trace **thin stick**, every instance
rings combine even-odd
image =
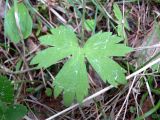
[[[103,93],[104,93],[114,87],[111,85],[105,88],[90,96],[83,100],[82,103],[84,103],[98,96]],[[64,110],[46,119],[47,120],[51,120],[69,111],[75,108],[81,104],[78,103],[76,104],[75,104]]]
[[[64,24],[68,23],[67,22],[61,15],[52,8],[51,8],[47,5],[47,1],[45,0],[40,0],[40,2],[41,2],[47,6],[48,6],[51,12],[55,15],[56,15],[59,20]]]
[[[153,103],[155,103],[153,97],[151,96],[153,96],[148,82],[146,77],[144,75],[143,79],[144,78],[146,85],[150,98],[151,102],[154,108],[155,104]]]
[[[130,96],[130,94],[134,85],[136,81],[136,76],[135,76],[131,85],[129,88],[129,90],[126,96],[126,98],[121,107],[117,115],[116,116],[115,120],[118,120],[119,117],[121,112],[122,112],[123,109],[126,103],[128,103],[128,100]]]

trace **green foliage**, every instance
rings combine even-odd
[[[94,19],[89,19],[85,20],[84,24],[87,31],[93,31],[94,29],[95,23]]]
[[[72,103],[75,97],[76,97],[77,101],[80,102],[82,101],[84,97],[88,94],[88,88],[89,88],[87,72],[85,62],[86,58],[95,70],[105,82],[108,81],[108,82],[116,87],[119,84],[125,84],[126,82],[124,74],[122,74],[126,71],[122,68],[115,62],[110,58],[113,56],[123,56],[127,53],[131,51],[132,49],[122,44],[117,44],[124,39],[122,39],[122,38],[112,34],[111,32],[100,32],[94,35],[90,38],[88,40],[84,46],[83,48],[79,47],[78,40],[73,30],[63,26],[58,27],[60,28],[56,28],[51,30],[52,34],[46,35],[39,38],[40,42],[44,45],[51,46],[46,49],[39,52],[38,52],[36,56],[32,59],[31,64],[38,64],[37,68],[46,68],[52,65],[65,58],[68,58],[68,60],[60,71],[56,76],[53,85],[54,83],[54,95],[57,96],[63,91],[63,96],[65,104],[68,105]]]
[[[46,88],[45,93],[48,97],[51,97],[52,95],[52,89],[50,88]]]
[[[0,103],[1,104],[0,107],[0,120],[21,120],[23,116],[27,113],[27,110],[25,106],[21,105],[13,105],[7,106],[3,104],[5,103]]]
[[[0,120],[20,120],[27,112],[27,110],[25,106],[21,105],[15,105],[13,104],[14,98],[14,92],[12,84],[11,86],[11,81],[6,78],[7,77],[1,76],[0,77]]]
[[[129,108],[130,112],[134,114],[136,112],[136,108],[134,106],[130,106]]]
[[[123,34],[124,30],[123,32],[123,26],[122,22],[123,20],[123,16],[121,11],[119,7],[115,2],[113,6],[113,12],[114,12],[116,19],[117,17],[118,22],[117,31],[119,36],[124,36],[124,32]],[[124,18],[124,28],[127,28],[125,29],[130,30],[127,20]]]
[[[22,39],[21,36],[22,33],[23,39],[25,39],[31,34],[32,28],[32,20],[27,9],[23,3],[21,3],[16,6],[18,7],[15,7],[15,6],[8,10],[8,11],[5,17],[4,27],[5,29],[5,33],[11,40],[12,41],[16,43],[17,43]],[[18,14],[18,16],[16,19],[16,14]]]
[[[120,21],[123,19],[122,13],[118,5],[116,4],[118,3],[114,3],[113,8],[114,13],[116,18]]]
[[[35,88],[31,87],[30,87],[26,89],[26,92],[31,93],[35,92]]]
[[[10,80],[9,80],[5,77],[4,76],[0,76],[0,100],[4,102],[11,103],[13,102],[13,96],[14,98],[13,93],[13,86],[11,84]]]

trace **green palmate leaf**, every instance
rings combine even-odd
[[[7,103],[12,103],[13,101],[13,96],[14,98],[13,93],[13,86],[11,84],[10,79],[9,81],[6,77],[0,76],[0,100]]]
[[[86,58],[95,70],[105,82],[108,82],[116,87],[118,84],[122,84],[126,83],[126,80],[124,74],[125,70],[122,68],[115,62],[110,58],[113,56],[123,56],[127,53],[131,51],[131,48],[127,47],[126,46],[122,44],[117,44],[124,39],[122,39],[122,38],[112,34],[111,32],[100,32],[89,38],[87,42],[84,46],[83,48],[79,48],[78,41],[74,32],[70,29],[66,27],[62,26],[61,27],[51,30],[52,34],[40,37],[40,42],[45,45],[50,46],[50,47],[42,51],[38,52],[36,56],[32,59],[31,64],[38,64],[37,68],[46,68],[52,65],[57,63],[58,61],[68,57],[68,60],[64,65],[58,74],[57,74],[53,83],[54,85],[54,95],[57,97],[62,91],[63,93],[64,102],[66,105],[70,105],[76,97],[77,101],[80,102],[82,101],[84,97],[88,94],[88,88],[89,88],[87,72],[85,62]]]
[[[12,41],[16,43],[17,43],[22,39],[20,35],[21,33],[23,37],[23,39],[24,39],[28,37],[31,33],[32,29],[32,20],[30,15],[29,14],[27,9],[23,3],[21,3],[17,5],[17,10],[16,12],[14,7],[10,8],[6,15],[4,24],[5,32],[5,33],[11,40]],[[17,23],[19,24],[20,30],[18,29],[18,25],[17,26],[16,21],[20,23]],[[15,14],[18,14],[18,19],[16,18],[15,20]]]
[[[60,60],[67,57],[72,56],[68,61],[63,67],[56,77],[54,84],[55,88],[54,93],[55,91],[55,96],[58,96],[61,92],[63,90],[65,104],[68,105],[72,102],[75,96],[76,96],[79,101],[83,99],[86,94],[87,94],[88,84],[87,74],[84,62],[84,57],[81,53],[81,50],[78,44],[78,41],[76,36],[74,32],[70,29],[63,26],[60,27],[56,29],[52,29],[51,31],[53,35],[48,35],[40,37],[40,42],[45,45],[53,46],[46,49],[37,53],[37,54],[31,62],[31,64],[38,64],[37,68],[42,68],[40,67],[46,68],[56,63]]]

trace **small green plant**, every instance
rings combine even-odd
[[[0,76],[0,120],[18,120],[22,119],[22,118],[27,112],[27,110],[25,106],[18,104],[14,104],[14,94],[13,85],[12,85],[10,80],[9,80],[5,77],[4,76]]]
[[[53,29],[51,29],[52,34],[44,35],[46,36],[41,36],[39,39],[42,45],[51,46],[46,49],[39,52],[37,54],[31,61],[31,65],[38,64],[36,68],[47,68],[61,60],[65,58],[68,58],[68,60],[64,65],[63,67],[56,76],[54,82],[53,80],[54,90],[54,95],[57,97],[63,90],[63,96],[65,105],[70,105],[73,101],[76,98],[78,102],[81,102],[88,93],[89,84],[88,81],[88,77],[85,62],[86,64],[86,59],[87,60],[104,81],[109,83],[116,87],[119,84],[124,84],[126,83],[125,74],[124,76],[125,70],[121,67],[116,63],[116,62],[112,60],[112,56],[123,56],[127,53],[131,51],[132,49],[128,47],[123,44],[119,44],[119,42],[123,40],[123,38],[112,34],[111,32],[100,32],[96,34],[89,38],[84,47],[80,47],[78,43],[78,40],[75,33],[71,29],[64,26],[60,26],[60,27]]]
[[[130,30],[127,20],[124,18],[123,20],[123,16],[121,11],[119,7],[115,2],[113,6],[113,11],[117,20],[118,20],[117,31],[118,35],[123,37],[126,37],[126,35],[124,36],[125,32],[124,34],[123,26],[124,24],[124,28],[127,28],[125,29]]]
[[[25,39],[31,34],[32,30],[32,20],[27,9],[23,3],[19,3],[21,4],[16,4],[10,9],[8,11],[5,17],[4,27],[5,29],[5,33],[10,39],[12,41],[15,43],[17,43],[21,40]]]

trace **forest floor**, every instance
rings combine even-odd
[[[31,35],[22,42],[15,44],[11,42],[4,32],[4,20],[8,5],[9,6],[13,6],[13,0],[0,0],[0,75],[6,76],[15,83],[14,85],[16,101],[24,105],[28,108],[28,112],[23,119],[32,120],[42,120],[46,119],[50,120],[52,116],[56,120],[135,120],[160,120],[160,72],[159,68],[160,42],[160,0],[28,0],[18,0],[19,3],[23,2],[27,8],[33,21],[33,26]],[[43,50],[46,46],[41,45],[39,41],[40,36],[48,34],[51,28],[55,28],[61,25],[66,25],[73,28],[79,39],[83,34],[83,39],[86,40],[95,33],[100,31],[107,32],[112,32],[113,34],[124,35],[124,41],[121,42],[134,49],[124,57],[113,57],[113,59],[123,67],[126,71],[125,75],[127,79],[127,84],[123,85],[119,85],[116,89],[108,84],[104,83],[91,66],[88,66],[89,80],[90,87],[88,96],[80,105],[75,103],[68,107],[67,108],[64,104],[62,95],[56,98],[54,96],[54,91],[52,83],[55,76],[62,67],[65,60],[63,60],[47,69],[34,70],[32,65],[28,65],[37,52]],[[117,27],[117,24],[120,18],[116,17],[120,14],[121,19],[127,21],[128,27],[121,29],[121,34]],[[115,13],[113,7],[116,3],[120,9],[121,13]],[[22,57],[18,50],[23,51],[25,48],[25,55]],[[87,25],[84,25],[87,20],[89,21]]]

